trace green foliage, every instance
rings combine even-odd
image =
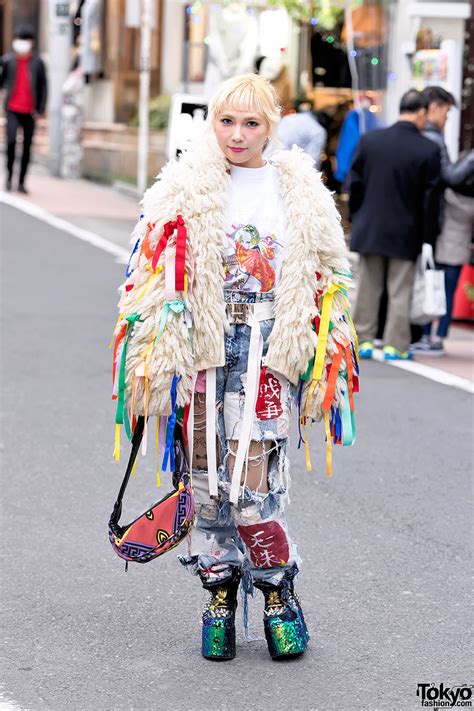
[[[308,22],[312,17],[316,15],[318,3],[314,2],[314,0],[269,0],[269,3],[275,7],[286,9],[288,13],[293,19],[302,21],[303,22]]]
[[[340,19],[345,5],[345,0],[334,0],[329,4],[320,0],[268,0],[269,4],[277,8],[284,8],[293,19],[307,23],[313,18],[318,19],[318,26],[327,29],[332,29]],[[359,3],[353,1],[350,5],[356,5]]]
[[[149,126],[150,130],[157,130],[166,129],[168,126],[168,122],[171,99],[168,95],[158,95],[150,100],[149,105]],[[138,126],[138,111],[128,124],[132,127]]]

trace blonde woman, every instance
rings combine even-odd
[[[264,626],[271,658],[295,656],[305,651],[309,637],[294,583],[300,561],[283,514],[290,480],[287,451],[292,403],[296,395],[303,420],[324,420],[328,437],[328,464],[330,468],[330,440],[341,441],[350,437],[352,398],[357,368],[353,334],[344,291],[348,276],[346,250],[337,210],[310,158],[299,149],[277,152],[268,161],[262,154],[269,141],[273,142],[281,111],[270,83],[253,73],[226,80],[209,103],[206,137],[199,146],[166,166],[143,200],[144,217],[136,228],[137,239],[121,301],[122,323],[134,313],[127,343],[125,409],[127,416],[172,416],[172,401],[187,430],[197,516],[180,562],[196,575],[211,595],[202,618],[202,654],[209,659],[232,659],[235,655],[235,616],[239,583],[248,591],[252,584],[264,594]]]

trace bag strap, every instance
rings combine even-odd
[[[111,521],[117,523],[121,515],[123,497],[130,478],[131,473],[142,441],[144,430],[144,424],[145,420],[144,416],[138,416],[132,439],[132,447],[127,467],[119,492],[111,517]]]
[[[435,265],[432,245],[428,243],[423,243],[422,247],[421,260],[422,271],[429,269],[435,270]]]

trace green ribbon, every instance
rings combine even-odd
[[[124,424],[125,396],[125,381],[126,361],[128,340],[129,332],[134,323],[140,319],[140,314],[134,313],[127,317],[126,316],[127,325],[122,352],[119,375],[118,395],[116,415],[116,419],[115,420],[116,424]],[[127,434],[130,440],[129,432],[130,428],[127,416],[128,429]]]
[[[164,331],[170,312],[177,314],[184,312],[185,305],[184,301],[180,300],[173,300],[165,303],[162,310],[161,320],[159,328],[158,333],[155,339],[155,344],[156,346],[161,337]]]
[[[345,446],[351,446],[355,440],[355,425],[354,414],[350,409],[347,378],[346,381],[346,387],[344,393],[344,407],[340,411],[342,423],[342,444]]]

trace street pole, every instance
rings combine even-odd
[[[148,178],[148,158],[149,136],[149,110],[150,74],[151,33],[152,17],[152,0],[141,0],[140,65],[139,115],[138,148],[137,179],[137,185],[140,196],[144,192],[147,186]]]
[[[64,83],[70,71],[71,51],[71,36],[70,3],[57,0],[48,0],[49,16],[48,53],[49,57],[48,70],[48,122],[49,144],[49,158],[48,163],[50,175],[61,176],[61,171],[62,128],[61,124],[62,92]]]

